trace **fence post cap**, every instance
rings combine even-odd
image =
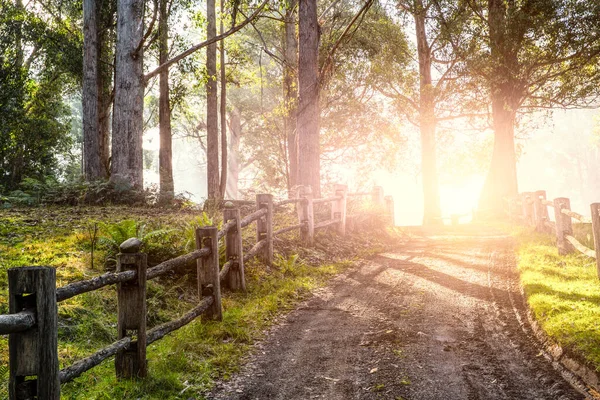
[[[140,250],[142,243],[142,241],[137,238],[133,237],[135,238],[130,238],[123,242],[119,247],[121,253],[138,253]]]
[[[233,202],[229,201],[228,201],[224,203],[224,208],[229,209],[231,209],[235,207]]]

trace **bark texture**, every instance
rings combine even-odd
[[[99,93],[100,84],[99,79],[99,67],[98,62],[99,54],[98,31],[98,21],[97,0],[83,0],[83,15],[84,19],[83,32],[84,46],[82,94],[83,149],[83,170],[86,181],[93,181],[104,177],[103,170],[101,163],[100,148],[99,110],[100,112]]]
[[[424,203],[424,212],[423,225],[441,223],[441,216],[436,156],[436,136],[435,95],[431,72],[432,59],[425,26],[425,12],[421,0],[416,0],[417,9],[414,15],[419,63],[420,83],[420,97],[419,108],[421,143],[421,160]]]
[[[159,159],[159,172],[160,198],[161,202],[170,202],[174,196],[174,184],[172,162],[172,140],[171,117],[170,99],[169,76],[169,69],[165,68],[159,75],[160,96],[159,101],[159,136],[160,140]],[[159,29],[159,63],[162,64],[168,60],[169,47],[168,42],[168,0],[160,0]]]
[[[220,44],[220,87],[221,91],[220,104],[220,117],[221,139],[221,171],[219,191],[219,198],[224,198],[226,190],[227,180],[227,168],[228,164],[227,160],[228,156],[227,135],[227,115],[226,111],[227,103],[227,83],[225,63],[225,40],[222,40]],[[220,26],[220,34],[224,34],[224,28],[223,17],[221,17]],[[224,15],[224,0],[220,0],[220,8],[222,16]]]
[[[320,159],[319,136],[319,85],[318,62],[319,28],[317,17],[317,7],[316,0],[299,0],[299,54],[298,87],[299,95],[297,121],[297,130],[299,147],[298,164],[298,184],[312,186],[314,197],[320,197]]]
[[[240,156],[239,152],[240,142],[242,132],[240,112],[238,108],[234,108],[231,112],[229,117],[230,125],[229,155],[228,160],[228,172],[226,197],[232,199],[238,199],[239,195],[238,187],[240,167]]]
[[[206,85],[207,101],[207,114],[206,118],[207,132],[207,191],[208,199],[215,199],[219,198],[220,188],[219,165],[219,142],[217,84],[217,70],[216,59],[217,45],[214,43],[207,46],[207,61],[206,61],[208,80]],[[207,0],[207,40],[213,39],[216,35],[216,19],[215,0]]]
[[[510,34],[506,3],[502,0],[488,0],[488,20],[490,36],[491,64],[493,68],[490,83],[492,107],[493,125],[495,137],[494,148],[490,168],[482,192],[479,205],[480,212],[497,214],[502,213],[503,201],[504,197],[516,195],[518,191],[516,167],[516,158],[514,142],[514,129],[516,114],[522,94],[522,87],[514,73],[519,70],[517,54],[519,47],[519,40]]]
[[[284,104],[286,113],[284,119],[284,130],[287,142],[288,168],[288,191],[291,196],[295,192],[294,188],[297,184],[298,178],[298,142],[296,132],[296,123],[298,87],[297,77],[298,59],[298,42],[296,34],[296,14],[297,0],[288,1],[284,18],[283,47],[284,48],[283,85]]]
[[[118,181],[127,181],[136,189],[143,189],[143,154],[142,149],[144,84],[143,77],[143,52],[142,45],[136,54],[136,51],[144,35],[144,2],[140,0],[118,0],[117,7],[117,36],[115,64],[115,93],[113,117],[111,179]]]

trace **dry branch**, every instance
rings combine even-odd
[[[272,205],[277,206],[281,206],[289,204],[294,204],[302,202],[305,199],[299,198],[293,198],[291,199],[287,199],[277,202]]]
[[[196,250],[184,255],[171,259],[159,264],[147,270],[147,279],[149,280],[161,275],[169,271],[174,269],[185,265],[193,261],[210,254],[210,250],[206,248],[202,249]]]
[[[573,211],[566,209],[561,209],[561,212],[566,215],[571,217],[583,223],[592,223],[591,219]]]
[[[260,209],[251,214],[250,214],[241,220],[241,226],[242,228],[247,226],[251,223],[261,218],[267,214],[267,209]]]
[[[219,276],[220,280],[224,280],[228,273],[230,269],[233,264],[233,260],[228,260],[223,266],[219,274]]]
[[[583,254],[587,256],[595,259],[596,258],[596,254],[594,250],[590,249],[579,242],[577,239],[570,235],[565,235],[565,239],[571,243],[575,249],[576,249]]]
[[[113,272],[104,274],[88,280],[74,282],[65,286],[56,289],[57,301],[62,301],[83,293],[93,291],[112,284],[120,283],[135,279],[136,275],[135,271],[127,271],[119,273]]]
[[[119,351],[128,348],[131,343],[131,337],[124,337],[123,339],[119,340],[108,346],[96,352],[90,356],[74,363],[74,364],[60,371],[59,375],[60,383],[65,383],[72,380],[88,370],[98,365],[106,359],[114,355]]]
[[[244,262],[246,262],[256,255],[267,243],[266,240],[262,240],[258,242],[244,255]]]
[[[36,321],[35,313],[32,311],[23,311],[13,314],[8,314],[0,315],[0,334],[4,335],[5,334],[15,333],[27,330],[35,325]]]
[[[148,345],[162,338],[168,334],[186,325],[202,314],[212,305],[214,300],[212,296],[203,297],[203,298],[197,306],[187,313],[178,319],[165,323],[154,328],[147,332],[147,345]]]
[[[292,226],[280,229],[274,232],[273,235],[274,236],[280,235],[285,233],[299,229],[300,229],[307,224],[304,223],[300,223]]]

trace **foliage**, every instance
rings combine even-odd
[[[546,235],[522,232],[518,237],[520,243],[518,251],[521,280],[529,305],[536,319],[547,334],[568,351],[572,352],[590,364],[596,371],[600,371],[600,323],[597,318],[600,308],[600,290],[594,261],[578,253],[566,256],[558,256],[553,237]],[[585,232],[577,232],[578,238],[585,239]]]
[[[228,378],[239,366],[250,347],[279,316],[335,274],[351,265],[347,260],[368,247],[372,248],[380,238],[376,232],[369,234],[370,242],[364,246],[362,234],[358,239],[320,238],[322,243],[335,239],[335,245],[328,246],[339,254],[315,250],[291,249],[276,256],[276,267],[269,272],[262,266],[253,261],[246,264],[247,293],[224,293],[224,322],[197,320],[150,346],[148,350],[149,377],[142,380],[116,380],[112,361],[107,361],[61,388],[63,399],[141,398],[150,399],[201,398],[216,378]],[[90,245],[86,230],[91,222],[97,221],[113,233],[114,243],[132,234],[147,238],[146,245],[165,248],[157,253],[170,258],[167,254],[174,247],[183,254],[184,230],[202,224],[216,223],[220,218],[215,215],[127,207],[92,207],[70,208],[48,207],[44,208],[0,210],[0,313],[7,312],[7,291],[6,268],[28,265],[49,265],[57,268],[58,286],[97,275],[98,271],[90,270],[87,257]],[[67,366],[116,340],[116,297],[114,287],[106,287],[59,303],[59,355],[61,367]],[[148,282],[147,293],[149,328],[176,318],[197,304],[195,271],[189,276],[183,273]],[[0,339],[0,358],[7,359],[7,338]],[[168,241],[162,241],[163,236],[152,232],[164,231],[175,231]],[[1,388],[6,389],[6,376],[0,368]],[[254,242],[254,231],[249,227],[243,233]],[[291,209],[289,215],[280,212],[285,218],[295,219]],[[95,256],[100,260],[106,254],[100,250]]]
[[[48,175],[57,175],[59,155],[68,153],[70,146],[70,110],[65,103],[64,96],[77,80],[81,69],[81,57],[80,36],[71,34],[63,25],[55,26],[42,19],[35,13],[9,0],[0,0],[0,75],[0,184],[8,190],[14,190],[24,177],[34,177],[40,179]]]

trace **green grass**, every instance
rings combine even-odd
[[[332,235],[321,235],[318,241],[322,249],[298,249],[298,234],[289,233],[284,241],[276,243],[275,265],[270,272],[253,260],[246,267],[248,293],[223,292],[223,322],[197,320],[148,347],[149,377],[142,380],[116,381],[113,359],[108,360],[62,387],[62,399],[105,399],[124,398],[147,399],[178,399],[201,398],[211,387],[215,379],[226,379],[237,370],[252,345],[281,314],[309,295],[312,290],[325,284],[328,279],[350,265],[350,259],[384,248],[387,241],[395,236],[370,234],[368,243],[361,234],[341,240]],[[95,223],[102,228],[100,233],[117,241],[142,226],[150,240],[145,245],[151,265],[190,250],[194,225],[220,221],[216,213],[212,219],[200,216],[198,212],[174,212],[116,207],[112,208],[46,208],[0,211],[0,312],[7,312],[7,293],[6,268],[30,265],[48,265],[57,268],[58,286],[98,275],[113,267],[110,241],[106,240],[94,252],[94,269],[91,268],[91,244],[89,228]],[[72,298],[59,304],[59,361],[63,368],[116,340],[116,289],[112,286]],[[148,328],[176,318],[192,308],[197,301],[194,267],[182,272],[150,281],[147,288]],[[0,398],[6,398],[7,337],[0,337]],[[277,213],[276,224],[282,226],[295,223],[295,214]],[[244,244],[247,249],[255,242],[255,232],[252,226],[244,230]]]
[[[520,243],[518,251],[519,259],[518,264],[521,276],[521,281],[531,309],[536,319],[547,334],[555,341],[589,363],[596,371],[600,371],[600,293],[600,282],[597,277],[595,261],[578,253],[565,256],[558,256],[554,238],[549,235],[529,233],[522,231],[516,235]],[[587,227],[577,226],[574,230],[577,238],[586,245],[592,247]]]

